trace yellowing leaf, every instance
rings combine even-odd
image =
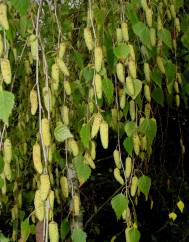
[[[171,220],[175,221],[177,217],[177,214],[173,212],[169,213],[168,217],[169,215],[169,219],[173,219]]]
[[[181,201],[177,202],[177,206],[181,212],[182,214],[183,212],[184,206],[185,206],[183,202],[184,201],[179,200]]]

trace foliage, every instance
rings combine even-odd
[[[98,213],[97,204],[90,210],[92,202],[84,206],[84,199],[92,197],[91,184],[95,185],[104,170],[106,177],[110,176],[112,187],[116,189],[106,203],[111,204],[118,220],[123,222],[124,229],[128,234],[121,232],[124,238],[129,236],[131,242],[140,241],[143,221],[138,221],[137,203],[142,200],[141,192],[145,195],[146,204],[152,201],[155,177],[149,172],[153,170],[151,158],[156,149],[154,143],[158,141],[161,130],[160,119],[157,115],[159,108],[170,108],[177,111],[188,109],[189,83],[188,85],[189,39],[188,31],[189,17],[185,2],[180,0],[144,1],[133,0],[129,1],[94,0],[86,1],[59,1],[9,0],[0,2],[0,58],[1,71],[0,80],[0,211],[5,221],[4,228],[0,230],[0,241],[34,241],[35,235],[49,237],[48,224],[52,225],[54,240],[81,242],[87,241],[90,236],[84,224],[88,210],[94,212],[89,221]],[[166,211],[172,223],[177,221],[176,205],[181,214],[185,212],[184,203],[180,198],[174,198],[175,208]],[[181,130],[178,139],[182,159],[186,151]],[[101,157],[111,155],[108,165],[105,161],[99,171]],[[118,150],[118,155],[113,163],[113,150]],[[131,160],[130,167],[125,166],[128,156]],[[45,231],[39,228],[41,222],[45,222]],[[96,234],[100,233],[97,227],[91,223]],[[87,186],[88,194],[84,196],[82,192]],[[32,148],[38,143],[37,150]],[[104,196],[98,193],[98,197]]]

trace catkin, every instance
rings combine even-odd
[[[30,98],[31,110],[31,114],[34,115],[36,114],[38,107],[38,100],[37,93],[33,88],[30,93]]]
[[[94,113],[94,117],[92,127],[91,134],[91,138],[93,138],[97,135],[100,128],[100,125],[102,121],[102,117],[100,113],[96,113],[95,115]]]
[[[90,148],[90,154],[92,159],[95,160],[96,156],[96,145],[95,141],[91,141]]]
[[[4,49],[3,39],[1,33],[0,35],[0,58],[2,56]]]
[[[51,209],[53,210],[54,206],[54,201],[55,195],[54,191],[50,190],[49,193],[49,197],[48,195],[49,200],[49,204]]]
[[[69,125],[69,108],[65,105],[63,105],[62,112],[63,117],[63,121],[65,125]]]
[[[102,66],[103,56],[102,49],[99,45],[97,48],[96,46],[94,52],[95,64],[95,68],[96,72],[100,72]]]
[[[39,221],[43,221],[45,213],[44,203],[41,198],[41,193],[38,189],[35,193],[34,201],[35,213],[36,216]]]
[[[124,109],[126,104],[126,99],[125,90],[120,89],[119,96],[119,101],[121,110],[122,109]]]
[[[104,121],[102,121],[100,125],[100,136],[102,145],[104,149],[107,149],[108,147],[109,138],[108,135],[108,123]]]
[[[140,141],[139,137],[137,133],[135,133],[132,138],[133,142],[133,145],[134,151],[136,155],[139,155],[140,149]]]
[[[114,160],[115,164],[118,169],[121,169],[121,159],[120,161],[121,156],[119,150],[115,149],[113,153]]]
[[[99,99],[103,98],[102,97],[102,80],[100,75],[98,74],[96,74],[94,79],[94,83],[97,97]]]
[[[59,68],[57,64],[55,63],[54,63],[51,68],[51,76],[53,80],[53,88],[56,92],[58,90],[59,82]]]
[[[116,167],[114,170],[114,176],[117,181],[122,185],[124,185],[124,181],[122,177],[121,178],[120,170]]]
[[[1,71],[3,79],[6,84],[10,84],[11,83],[12,75],[10,63],[8,59],[6,58],[2,58],[1,61]]]
[[[132,121],[134,121],[136,117],[135,104],[134,100],[131,100],[129,103],[129,111],[131,118]]]
[[[50,130],[49,120],[47,118],[43,118],[41,122],[42,131],[42,135],[43,141],[45,146],[49,146],[51,141],[51,137]]]
[[[163,62],[162,57],[158,56],[157,55],[156,62],[159,69],[162,74],[165,74],[165,68]]]
[[[60,70],[65,76],[69,76],[70,74],[68,69],[66,65],[62,59],[58,58],[57,59],[57,64]]]
[[[122,22],[121,25],[122,34],[123,38],[124,41],[127,42],[129,41],[128,26],[126,22]]]
[[[7,5],[4,3],[0,3],[0,24],[5,30],[9,30],[9,24],[7,16]]]
[[[174,19],[176,18],[176,12],[174,4],[171,4],[170,6],[170,10],[171,14]]]
[[[147,8],[145,11],[146,16],[146,20],[148,27],[150,27],[151,29],[152,25],[152,19],[153,13],[151,8]]]
[[[156,45],[156,32],[155,28],[150,28],[150,40],[152,47],[155,47]]]
[[[62,59],[65,53],[66,49],[66,43],[65,42],[61,42],[59,46],[58,52],[58,56],[61,60]]]
[[[176,18],[175,19],[175,27],[178,33],[179,32],[181,31],[180,22],[180,21],[178,17]]]
[[[136,71],[136,65],[135,61],[131,60],[130,60],[128,64],[129,71],[130,75],[133,79],[136,79],[137,76]]]
[[[176,93],[179,93],[179,86],[177,81],[175,81],[174,84],[174,89]]]
[[[90,28],[86,27],[84,30],[84,39],[87,47],[90,52],[94,47],[94,43],[92,35]]]
[[[129,58],[133,61],[135,61],[136,57],[135,58],[135,53],[134,48],[132,44],[128,44],[129,50]]]
[[[148,104],[145,104],[145,114],[146,118],[149,118],[150,117],[151,107],[150,103],[146,103]]]
[[[176,106],[179,107],[180,105],[180,98],[179,94],[176,94],[175,98]]]
[[[144,11],[148,8],[147,1],[145,0],[141,0],[141,5]]]
[[[117,28],[116,31],[116,35],[117,43],[121,43],[123,39],[122,30],[121,28]]]
[[[125,81],[125,72],[124,65],[121,63],[117,63],[116,67],[116,71],[118,79],[121,83],[124,83]]]
[[[79,216],[80,212],[80,200],[78,195],[74,195],[73,198],[73,208],[74,216]]]
[[[130,76],[126,78],[126,86],[128,93],[130,96],[134,96],[135,90],[134,91],[134,86],[132,78]]]
[[[52,99],[51,101],[52,97],[50,88],[46,87],[44,87],[42,91],[43,93],[43,99],[45,107],[47,111],[50,110],[48,111],[52,111]]]
[[[130,193],[131,191],[131,196],[134,197],[136,193],[138,185],[138,178],[135,176],[133,176],[131,184],[131,188]]]
[[[131,174],[132,168],[132,161],[131,157],[127,157],[125,161],[125,172],[126,178],[129,178]]]
[[[144,95],[146,99],[150,104],[151,101],[151,95],[149,85],[145,84],[144,89]]]
[[[84,156],[85,161],[88,165],[89,163],[89,166],[93,169],[97,168],[96,167],[96,166],[91,156],[87,151]]]
[[[64,88],[66,95],[70,96],[71,94],[71,86],[69,81],[68,80],[64,80]]]
[[[60,184],[62,193],[65,198],[68,198],[69,194],[69,190],[67,177],[63,176],[61,176],[60,180]]]
[[[68,141],[68,145],[73,155],[73,156],[77,156],[79,153],[79,148],[77,143],[74,138],[69,138]]]
[[[5,176],[8,181],[11,181],[12,179],[12,173],[10,165],[10,163],[4,163],[4,170],[3,171]]]
[[[58,225],[55,221],[51,221],[49,224],[49,236],[50,242],[59,242],[59,236]]]
[[[45,201],[48,195],[50,188],[50,182],[49,175],[47,174],[44,174],[40,175],[40,193],[42,201]]]
[[[34,143],[33,150],[33,157],[34,167],[39,174],[41,174],[43,170],[43,168],[41,160],[41,149],[39,144],[37,142],[35,145]]]
[[[38,58],[38,40],[36,35],[32,34],[31,36],[30,34],[29,41],[30,46],[31,50],[31,54],[34,61],[35,60]]]
[[[4,159],[4,163],[10,163],[12,159],[12,146],[11,142],[9,138],[6,138],[4,142],[3,150],[4,154],[3,159]]]
[[[146,79],[147,83],[150,83],[151,79],[151,74],[150,67],[148,63],[144,63],[144,69],[145,81]]]

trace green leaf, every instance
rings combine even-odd
[[[87,67],[83,69],[83,74],[84,78],[87,82],[92,80],[94,73],[94,69],[92,69],[88,67]]]
[[[163,28],[162,30],[158,31],[158,37],[161,38],[159,39],[163,41],[165,45],[166,45],[170,48],[172,48],[172,39],[170,31],[167,29]]]
[[[164,94],[161,88],[158,87],[154,89],[152,93],[152,97],[156,102],[162,106],[164,106]]]
[[[7,238],[0,232],[0,242],[9,242],[11,241]]]
[[[151,76],[151,77],[154,83],[160,88],[162,88],[162,76],[158,68],[156,68],[152,71]]]
[[[150,190],[151,184],[151,178],[147,176],[144,175],[140,177],[138,183],[138,187],[141,192],[145,195],[146,200],[148,199],[148,195]]]
[[[126,11],[126,15],[131,22],[133,26],[135,24],[138,22],[138,18],[137,13],[135,6],[134,7],[131,3],[127,3]]]
[[[136,99],[136,98],[140,93],[142,89],[142,82],[140,80],[136,79],[133,80],[134,90],[134,95],[132,97],[133,100]],[[129,95],[130,95],[128,90],[126,85],[125,88],[125,92]]]
[[[2,177],[0,177],[0,190],[4,185],[4,181]]]
[[[146,25],[142,22],[140,21],[138,22],[132,26],[133,28],[134,33],[136,34],[144,45],[150,49],[151,47],[150,36],[150,32]]]
[[[26,219],[23,221],[22,220],[21,227],[21,237],[24,241],[28,241],[27,240],[30,234],[30,228],[29,219],[28,218]]]
[[[63,142],[69,138],[72,138],[73,136],[70,131],[68,127],[60,122],[59,122],[54,131],[54,135],[56,140],[59,142]]]
[[[141,133],[146,135],[148,140],[151,145],[156,135],[157,131],[157,127],[156,120],[152,118],[153,119],[145,119],[142,123],[140,127],[140,131]]]
[[[90,134],[90,124],[83,124],[82,129],[81,127],[80,134],[81,140],[85,148],[89,148]]]
[[[113,209],[116,215],[117,219],[120,219],[122,215],[122,214],[124,211],[128,206],[129,202],[127,197],[121,193],[112,198],[111,203]]]
[[[108,66],[108,70],[111,74],[113,71],[114,60],[115,56],[114,58],[113,45],[112,38],[111,34],[107,31],[105,31],[104,40],[105,48],[106,46],[107,60],[108,65],[107,68]]]
[[[0,118],[4,123],[8,125],[8,119],[12,111],[14,104],[14,99],[15,99],[13,94],[11,92],[7,91],[0,91]]]
[[[74,166],[79,180],[80,184],[82,184],[87,181],[91,174],[91,170],[89,166],[88,165],[84,163],[84,160],[82,156],[77,156],[79,157],[75,157],[73,160]]]
[[[72,234],[72,238],[73,242],[86,242],[87,235],[84,231],[79,228],[75,228]]]
[[[26,15],[27,11],[29,7],[30,1],[28,0],[10,0],[11,3],[20,14],[21,15]]]
[[[189,49],[189,30],[187,30],[183,35],[181,38],[181,40],[184,46]]]
[[[178,9],[179,11],[179,7],[180,8],[184,6],[184,0],[174,0],[174,4],[177,10]]]
[[[125,131],[128,137],[131,137],[136,130],[137,129],[137,125],[136,122],[130,121],[126,123],[125,127]]]
[[[70,231],[69,223],[67,218],[63,219],[65,220],[62,220],[60,228],[60,234],[61,240],[64,240],[69,233]]]
[[[94,10],[94,15],[97,25],[103,25],[105,18],[105,14],[103,9],[99,9],[97,6]]]
[[[130,156],[132,156],[133,146],[132,138],[130,137],[128,137],[124,140],[123,145],[124,147],[126,151],[127,151]]]
[[[165,68],[166,74],[165,72],[167,79],[167,89],[169,94],[172,94],[173,90],[174,80],[175,82],[176,70],[176,65],[174,64],[169,60],[169,61],[165,63]]]
[[[137,228],[132,227],[134,228],[130,229],[128,233],[129,233],[130,242],[139,242],[141,235]]]
[[[0,153],[0,174],[3,172],[4,168],[4,161],[2,155]]]
[[[73,55],[71,55],[73,58],[75,62],[76,62],[80,69],[83,69],[84,65],[84,62],[82,56],[79,52],[74,50],[73,53]]]
[[[27,33],[27,29],[31,24],[30,20],[27,15],[24,15],[20,17],[20,29],[19,29],[22,36],[25,37]]]
[[[103,93],[104,93],[106,99],[108,104],[111,104],[114,100],[113,91],[114,93],[114,87],[112,81],[109,79],[103,79],[102,82]]]
[[[120,44],[116,47],[114,49],[114,54],[118,59],[121,58],[126,58],[129,54],[129,48],[127,44],[123,43],[121,44]]]

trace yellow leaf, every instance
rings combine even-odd
[[[175,221],[177,217],[177,214],[173,212],[172,212],[170,213],[169,214],[169,219],[173,219],[171,220]]]
[[[179,200],[181,201],[177,202],[177,206],[181,212],[182,213],[183,213],[184,205],[183,201]]]

